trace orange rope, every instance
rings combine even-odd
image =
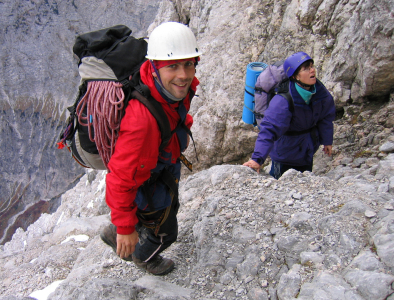
[[[99,153],[106,167],[113,152],[118,134],[124,106],[124,94],[121,83],[110,81],[89,81],[88,84],[87,91],[79,103],[76,109],[76,113],[78,117],[78,122],[84,126],[88,126],[89,138],[91,141],[95,143]],[[85,108],[87,108],[87,114],[85,118],[82,114]],[[94,125],[94,134],[92,131]]]

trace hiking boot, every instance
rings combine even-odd
[[[109,224],[111,225],[105,227],[103,231],[101,232],[100,236],[103,242],[111,247],[116,254],[117,247],[117,243],[116,239],[117,237],[116,226],[112,225],[114,224]],[[131,255],[130,256],[121,259],[128,261],[132,261],[132,259]]]
[[[132,259],[135,265],[139,268],[145,270],[153,275],[165,275],[172,271],[174,268],[174,262],[170,259],[163,258],[162,256],[158,255],[154,257],[149,261],[148,262],[144,262],[133,255],[132,254]]]

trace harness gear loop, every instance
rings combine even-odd
[[[177,214],[180,205],[178,195],[178,184],[179,180],[173,176],[171,172],[165,167],[160,173],[153,173],[150,179],[143,184],[142,186],[144,194],[148,202],[149,212],[144,212],[141,210],[137,210],[137,216],[140,222],[147,228],[154,230],[155,237],[157,236],[161,226],[167,219],[172,207]],[[149,186],[157,181],[157,180],[161,180],[169,189],[171,198],[171,205],[165,208],[162,213],[158,219],[151,220],[147,220],[145,216],[152,215],[157,212],[154,208],[152,196],[150,190]]]

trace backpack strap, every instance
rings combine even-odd
[[[262,87],[255,87],[255,93],[261,94],[262,92],[266,93],[263,89]],[[245,90],[249,95],[254,96],[254,95],[245,89]]]
[[[132,98],[136,99],[142,103],[150,112],[155,118],[158,124],[161,133],[161,137],[162,141],[158,151],[161,152],[167,145],[171,137],[171,131],[170,124],[168,118],[163,109],[160,103],[158,102],[150,95],[148,97],[144,97],[137,89],[137,87],[131,94]],[[139,87],[138,89],[144,89],[143,87]]]
[[[181,120],[177,125],[175,129],[171,132],[172,134],[177,132],[176,131],[180,128],[181,128],[186,131],[186,132],[190,137],[193,143],[195,153],[197,161],[199,161],[197,152],[193,136],[191,130],[187,127],[185,123],[186,117],[186,110],[184,111],[185,113],[183,117],[182,116],[180,113]],[[191,171],[192,171],[192,163],[189,161],[187,159],[183,154],[181,154],[180,159],[183,164]],[[189,96],[191,100],[194,97],[195,93],[192,89],[189,89]],[[185,110],[184,106],[183,107]]]
[[[294,110],[294,103],[291,95],[289,89],[289,79],[282,81],[278,86],[278,87],[268,93],[273,95],[273,96],[277,94],[280,95],[286,99],[289,105],[289,109],[293,114]],[[273,97],[272,98],[268,100],[270,102]]]

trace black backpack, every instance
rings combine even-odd
[[[84,167],[105,170],[113,151],[118,136],[119,126],[129,99],[136,99],[146,106],[155,118],[161,131],[161,141],[159,152],[166,146],[172,135],[168,119],[161,105],[150,95],[149,88],[140,82],[139,70],[142,63],[146,61],[147,43],[143,38],[137,39],[130,35],[131,31],[127,26],[119,25],[87,33],[77,36],[72,52],[79,58],[78,65],[81,82],[75,102],[68,109],[70,113],[65,130],[60,134],[58,148],[67,147],[76,161]]]

